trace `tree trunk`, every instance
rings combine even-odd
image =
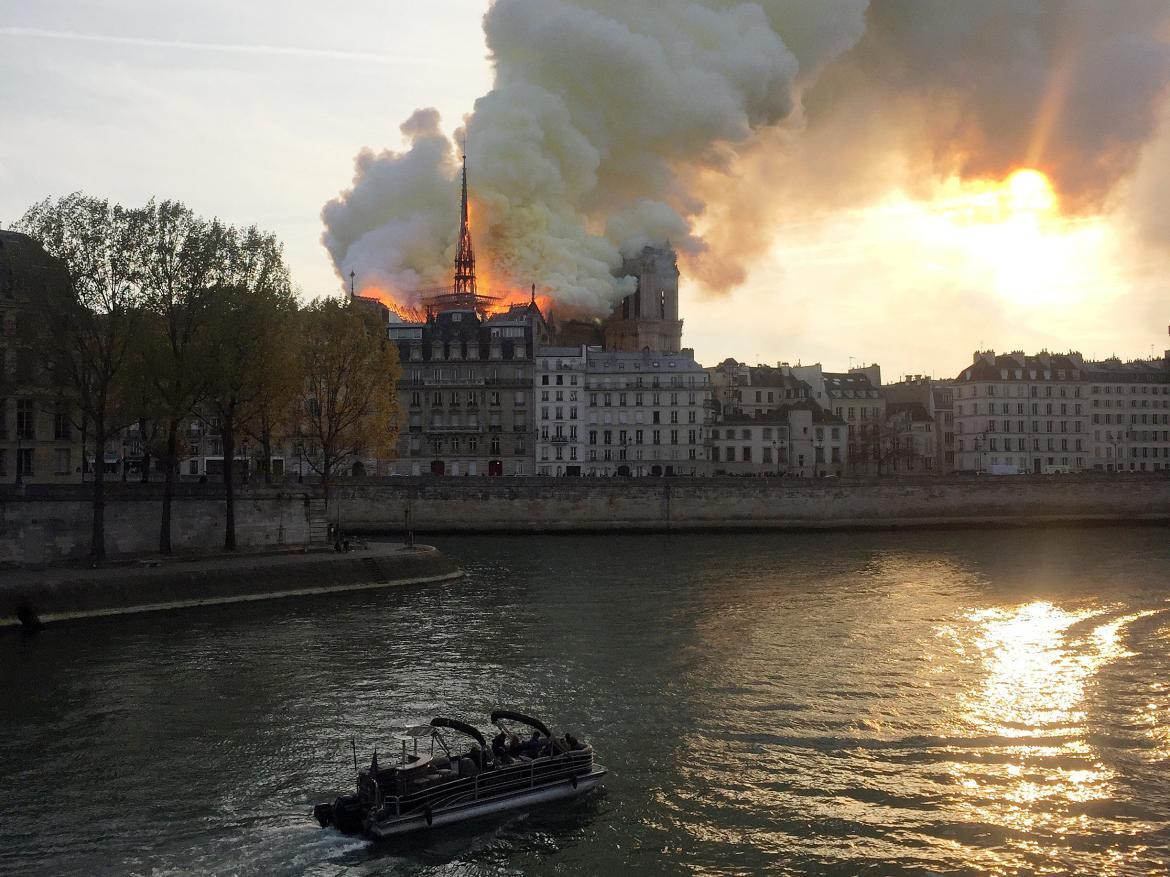
[[[234,426],[231,415],[223,416],[221,431],[222,435],[224,459],[223,480],[225,492],[225,534],[224,547],[225,551],[233,551],[237,548],[235,525],[234,492]]]
[[[104,461],[106,440],[104,419],[98,419],[95,423],[95,455],[91,544],[91,561],[96,566],[103,564],[106,559],[104,535],[104,515],[105,507],[104,484]]]
[[[273,482],[272,469],[272,443],[270,430],[266,428],[262,430],[261,443],[263,459],[264,475],[265,484],[270,486]]]
[[[163,495],[160,522],[159,552],[168,555],[172,553],[172,504],[176,469],[178,433],[179,420],[171,417],[168,421]]]
[[[149,475],[151,458],[150,455],[150,443],[147,439],[146,432],[147,420],[144,418],[139,421],[139,432],[142,443],[142,461],[141,482],[145,483],[149,482]]]

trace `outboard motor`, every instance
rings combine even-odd
[[[319,804],[314,809],[314,814],[321,822],[321,812],[325,808],[329,808],[329,817],[335,827],[344,834],[356,834],[361,833],[363,826],[364,814],[360,799],[358,795],[339,796],[332,804]],[[327,824],[322,822],[323,827]]]
[[[314,806],[313,811],[314,818],[316,818],[322,828],[328,827],[332,823],[333,811],[333,805],[330,803],[319,803]]]

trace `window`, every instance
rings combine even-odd
[[[71,426],[68,411],[63,408],[63,406],[59,406],[54,417],[54,438],[57,440],[70,440],[72,436],[71,433]]]
[[[26,477],[34,475],[34,450],[31,448],[20,448],[17,453],[17,475],[21,477]]]
[[[35,439],[35,414],[32,400],[22,399],[17,401],[17,412],[16,429],[17,437],[21,439]]]

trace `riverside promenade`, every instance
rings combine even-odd
[[[9,571],[0,576],[0,628],[22,626],[29,628],[65,620],[225,604],[444,581],[461,577],[463,573],[434,547],[381,544],[346,551],[265,551],[232,556],[116,561],[101,569],[55,567],[38,571]]]

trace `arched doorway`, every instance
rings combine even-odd
[[[488,466],[488,476],[503,476],[503,466],[501,460],[490,460]]]
[[[357,461],[351,466],[351,476],[355,478],[364,478],[366,474],[364,463]]]
[[[430,465],[430,471],[432,475],[441,476],[445,474],[445,463],[441,460],[433,460]]]

